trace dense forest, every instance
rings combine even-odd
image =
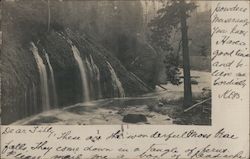
[[[166,83],[167,77],[166,77],[164,60],[167,52],[159,52],[157,48],[150,40],[151,33],[149,23],[157,14],[157,10],[165,5],[163,2],[155,1],[150,1],[146,4],[147,1],[83,1],[57,0],[14,0],[12,1],[3,1],[1,27],[3,34],[3,42],[1,66],[2,80],[2,122],[7,124],[17,120],[46,110],[49,104],[49,108],[59,108],[85,101],[115,97],[124,97],[137,96],[154,91],[156,86],[162,83]],[[200,12],[194,11],[188,20],[189,28],[188,32],[191,40],[189,48],[190,52],[191,68],[195,70],[210,71],[210,23],[209,10]],[[180,61],[182,60],[179,45],[181,37],[180,29],[172,33],[170,40],[176,54],[180,54]],[[82,69],[81,65],[86,65],[87,69],[84,74],[79,74],[79,68]],[[40,69],[36,64],[40,61],[44,61]],[[47,85],[46,90],[41,90],[41,86]],[[41,74],[46,75],[47,79],[41,78]],[[81,57],[82,61],[76,61]],[[84,86],[88,85],[88,91]],[[48,96],[46,100],[44,94]]]

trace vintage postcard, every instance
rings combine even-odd
[[[1,158],[8,159],[131,159],[199,159],[211,158],[222,159],[249,159],[249,57],[250,5],[249,1],[216,1],[194,0],[2,0],[1,5],[1,141]]]

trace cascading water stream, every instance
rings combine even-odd
[[[42,105],[43,111],[49,110],[50,108],[49,96],[48,85],[48,81],[46,68],[41,57],[40,56],[38,52],[38,48],[36,46],[33,42],[31,42],[31,46],[32,46],[31,50],[32,52],[38,67],[40,78],[41,87],[41,91]]]
[[[75,59],[78,65],[80,72],[81,76],[82,84],[83,97],[82,102],[88,102],[90,101],[90,97],[89,88],[87,76],[86,70],[82,60],[80,56],[80,53],[78,49],[75,45],[73,45],[72,41],[68,39],[67,41],[71,46],[72,52]]]
[[[87,66],[88,70],[90,74],[91,79],[95,78],[94,77],[94,72],[89,60],[87,59],[89,58],[85,58],[85,62]]]
[[[92,56],[90,54],[90,61],[94,71],[97,82],[98,94],[98,99],[102,98],[101,84],[100,81],[100,71],[98,67],[95,63]]]
[[[52,66],[50,62],[49,56],[48,55],[44,49],[44,51],[45,55],[47,63],[48,63],[49,71],[50,69],[51,82],[52,86],[53,100],[53,104],[54,106],[58,106],[58,100],[57,95],[55,82],[54,73]]]
[[[91,80],[94,82],[95,86],[95,93],[97,90],[97,99],[103,98],[102,97],[101,89],[100,80],[100,73],[99,69],[96,64],[95,64],[93,59],[91,55],[90,56],[90,61],[87,57],[85,60],[87,66],[90,73]],[[96,93],[95,94],[96,96]]]
[[[89,58],[85,58],[85,63],[87,67],[88,74],[89,76],[88,75],[89,85],[91,99],[95,99],[93,98],[95,95],[95,86],[93,82],[95,82],[95,77],[93,76],[95,76],[91,65],[89,60],[87,59]]]
[[[110,72],[111,74],[111,76],[114,88],[117,89],[118,89],[119,95],[119,97],[125,97],[125,92],[123,88],[122,84],[116,74],[113,68],[109,62],[107,60],[106,62],[107,64]]]

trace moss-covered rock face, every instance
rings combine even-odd
[[[55,77],[58,89],[59,99],[63,99],[59,105],[66,105],[73,104],[77,101],[81,101],[80,97],[82,93],[80,88],[81,88],[81,79],[78,66],[73,56],[71,45],[66,41],[70,40],[76,47],[79,50],[83,63],[87,73],[91,99],[106,98],[115,97],[119,97],[120,95],[117,89],[116,83],[114,83],[111,75],[111,71],[108,64],[113,68],[117,77],[121,83],[125,92],[125,96],[133,96],[141,94],[147,92],[148,90],[136,77],[129,72],[127,70],[112,54],[96,42],[89,37],[85,35],[76,34],[69,30],[64,33],[63,32],[59,33],[52,32],[46,39],[45,42],[40,41],[41,49],[44,48],[50,57],[52,65],[54,69]],[[97,78],[99,78],[100,85],[100,89],[98,91],[98,83]],[[98,72],[93,69],[97,68]],[[72,99],[68,98],[72,95]],[[63,90],[68,90],[72,92],[65,91]],[[70,103],[71,100],[74,103]]]
[[[145,83],[141,81],[138,77],[131,73],[122,65],[120,61],[116,58],[107,50],[85,35],[76,34],[69,30],[64,32],[60,32],[52,31],[40,39],[32,41],[38,49],[38,52],[46,68],[48,85],[50,97],[50,108],[54,108],[54,102],[52,98],[52,80],[55,81],[58,105],[60,107],[71,105],[79,102],[83,102],[82,97],[84,93],[82,89],[82,81],[78,64],[73,55],[72,44],[76,47],[80,53],[81,59],[86,70],[86,74],[88,82],[88,87],[90,94],[90,100],[93,100],[102,98],[121,97],[120,86],[123,90],[126,96],[136,96],[145,93],[149,91]],[[4,50],[4,55],[6,59],[3,64],[3,107],[2,105],[3,114],[2,119],[3,123],[16,120],[15,118],[9,118],[9,114],[23,114],[23,116],[19,116],[16,118],[21,118],[29,113],[29,115],[42,111],[41,104],[42,92],[40,76],[38,67],[30,48],[32,44],[28,43],[25,49],[17,50],[17,48],[13,46],[6,47]],[[48,62],[46,59],[45,52],[48,55],[50,63],[53,69],[54,79],[51,76]],[[113,78],[111,68],[113,69],[115,76]],[[116,80],[119,81],[121,85],[119,86]],[[11,53],[11,48],[13,49]]]
[[[79,65],[74,56],[72,46],[76,47],[86,71],[90,100],[115,97],[130,96],[137,96],[141,94],[149,92],[150,88],[154,87],[155,82],[154,75],[155,71],[154,66],[157,57],[150,47],[139,39],[140,29],[142,18],[141,6],[139,2],[95,2],[87,1],[86,3],[74,1],[64,2],[52,1],[50,6],[51,14],[50,26],[48,28],[48,7],[45,1],[20,0],[16,2],[4,2],[2,30],[3,30],[3,43],[1,69],[2,75],[2,114],[1,118],[3,124],[8,124],[19,119],[44,111],[43,107],[44,93],[42,86],[47,85],[49,96],[50,109],[57,107],[63,107],[84,101],[83,78],[80,72]],[[45,67],[46,73],[46,81],[42,80],[41,75],[41,67]],[[34,56],[34,48],[36,48],[41,61],[40,66]],[[56,97],[53,93],[55,87]]]

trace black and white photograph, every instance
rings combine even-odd
[[[212,125],[211,68],[211,5],[209,1],[178,0],[2,0],[1,5],[1,79],[1,125],[118,125],[122,124],[157,125]]]

